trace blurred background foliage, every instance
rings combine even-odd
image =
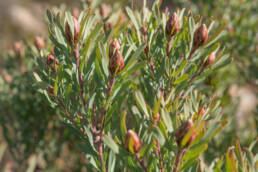
[[[23,171],[31,165],[37,165],[38,170],[42,169],[50,171],[83,171],[81,165],[85,160],[83,156],[79,154],[80,151],[72,141],[77,138],[64,129],[58,119],[58,109],[54,109],[49,106],[45,100],[32,86],[29,76],[33,68],[29,55],[25,50],[21,55],[15,53],[13,42],[22,40],[26,40],[27,44],[33,44],[33,39],[35,35],[47,36],[44,20],[46,9],[65,4],[70,11],[81,7],[80,0],[75,1],[61,0],[9,0],[0,2],[0,109],[0,121],[1,125],[0,144],[0,171],[4,170],[19,171],[18,168]],[[211,160],[222,155],[227,149],[231,145],[235,142],[235,138],[238,138],[243,146],[248,146],[257,136],[257,120],[258,108],[257,104],[258,80],[258,34],[257,30],[258,24],[258,5],[257,1],[251,0],[194,0],[190,1],[186,0],[163,0],[162,9],[172,11],[178,8],[186,8],[186,11],[191,10],[195,15],[200,14],[207,23],[214,19],[224,26],[225,33],[221,41],[223,45],[233,58],[233,62],[226,67],[212,74],[205,83],[204,89],[211,90],[211,95],[216,97],[222,99],[224,118],[229,120],[229,124],[224,131],[213,140],[207,153],[208,160]],[[97,4],[105,3],[110,4],[114,11],[123,6],[133,2],[135,8],[141,8],[142,1],[105,0],[101,2],[93,0]],[[153,0],[148,0],[149,5],[153,4]],[[256,146],[255,153],[258,151]],[[5,49],[14,49],[9,51]]]

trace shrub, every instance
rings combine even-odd
[[[47,10],[49,40],[52,40],[47,49],[28,48],[34,63],[33,73],[36,89],[45,96],[51,106],[59,109],[63,125],[82,140],[78,145],[87,158],[86,166],[88,171],[165,171],[188,171],[196,169],[203,171],[213,170],[220,171],[246,171],[255,169],[256,160],[251,152],[256,143],[255,141],[249,148],[242,149],[236,140],[236,147],[230,147],[224,156],[207,165],[205,157],[202,153],[209,148],[208,144],[223,128],[227,124],[227,120],[222,119],[223,114],[219,99],[212,96],[211,89],[203,84],[208,76],[230,62],[230,55],[224,52],[224,48],[218,43],[222,29],[213,28],[213,22],[205,24],[200,17],[194,17],[190,11],[186,16],[183,10],[170,14],[160,10],[160,1],[156,1],[150,12],[144,5],[140,12],[134,11],[128,7],[124,8],[127,16],[122,12],[108,15],[104,15],[107,7],[102,6],[100,14],[95,7],[89,8],[85,5],[86,9],[77,16],[72,16],[69,11]]]

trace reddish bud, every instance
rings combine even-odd
[[[77,19],[78,19],[80,15],[80,11],[79,8],[75,7],[74,6],[72,13],[73,16]]]
[[[68,23],[66,23],[65,28],[65,34],[66,38],[70,45],[72,45],[73,40],[72,39],[72,33],[70,27]]]
[[[145,54],[148,56],[149,50],[149,48],[147,44],[146,47],[144,49]]]
[[[205,113],[205,112],[204,108],[200,108],[202,109],[199,109],[198,114],[200,115],[204,115]]]
[[[179,128],[177,130],[175,136],[176,141],[179,147],[180,146],[181,146],[182,141],[188,132],[192,129],[193,125],[192,121],[190,120],[183,122]],[[191,136],[185,145],[185,147],[189,146],[194,140],[196,137],[197,136],[195,130],[191,133],[193,134]]]
[[[141,144],[142,144],[140,139],[137,134],[133,131],[132,130],[128,130],[127,135],[125,137],[125,146],[128,151],[132,153],[136,153],[140,151],[139,150],[141,149]]]
[[[58,70],[58,66],[59,62],[58,59],[55,58],[54,55],[50,54],[47,56],[47,61],[46,62],[49,67],[51,67],[51,69],[57,71]]]
[[[3,79],[8,83],[11,83],[13,81],[13,77],[8,73],[6,73],[3,75]]]
[[[145,25],[142,26],[142,31],[143,35],[146,35],[147,33],[147,26]]]
[[[24,49],[22,42],[18,41],[20,42],[15,42],[13,45],[13,51],[18,55],[22,54],[21,53]]]
[[[54,95],[54,87],[53,86],[49,86],[49,93],[50,95]]]
[[[112,58],[109,59],[109,70],[112,76],[113,76],[117,73],[121,72],[124,66],[124,61],[122,56],[119,50],[116,50],[114,56],[113,54]]]
[[[217,53],[213,52],[208,56],[208,63],[211,64],[215,62],[216,58],[216,54]]]
[[[167,37],[169,39],[178,33],[180,29],[180,23],[178,17],[176,13],[173,13],[169,18],[167,21],[166,26],[166,31],[165,29]]]
[[[205,24],[202,24],[195,32],[194,34],[194,38],[193,43],[195,48],[197,48],[203,45],[207,42],[208,38],[208,31]]]
[[[154,115],[154,121],[153,119],[154,123],[157,123],[158,122],[160,118],[160,114],[158,112],[156,118]]]
[[[117,50],[119,51],[120,49],[120,45],[117,39],[114,39],[110,45],[109,48],[109,58],[112,58]]]
[[[117,39],[116,40],[115,38],[109,47],[109,70],[112,76],[113,76],[117,73],[118,73],[123,69],[124,65],[124,61],[122,56],[120,52],[120,45]]]
[[[42,50],[46,48],[46,45],[45,40],[38,36],[36,36],[34,40],[34,42],[38,50]]]
[[[104,3],[102,3],[100,7],[100,14],[103,19],[107,18],[109,15],[111,11],[110,7],[106,4]]]
[[[69,45],[72,45],[72,43],[77,44],[78,40],[78,38],[80,30],[80,24],[76,18],[76,17],[73,16],[74,32],[74,34],[72,34],[70,27],[68,23],[66,23],[65,28],[66,37],[67,41],[71,44]]]

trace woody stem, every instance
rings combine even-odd
[[[178,172],[179,170],[180,165],[183,157],[186,152],[186,149],[179,149],[177,154],[176,157],[175,163],[174,167],[173,172]]]

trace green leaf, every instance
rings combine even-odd
[[[208,148],[208,145],[206,144],[203,144],[193,147],[188,151],[187,152],[184,156],[183,159],[185,160],[189,160],[194,158],[197,157]]]
[[[126,121],[126,111],[123,111],[122,115],[121,116],[120,125],[122,136],[123,138],[125,136],[127,132]]]
[[[231,58],[228,58],[231,56],[228,54],[224,55],[223,56],[219,58],[219,61],[218,59],[212,67],[213,70],[216,70],[230,63],[231,62]]]
[[[135,96],[138,107],[139,106],[143,113],[149,117],[150,117],[150,116],[148,112],[144,98],[141,92],[139,90],[135,92]]]
[[[137,59],[136,59],[143,51],[145,47],[144,43],[143,45],[142,45],[139,47],[138,48],[129,59],[126,63],[124,69],[120,72],[123,73],[126,71],[129,71],[127,70],[131,68],[131,66],[133,66],[137,61]]]
[[[73,18],[70,12],[65,12],[65,18],[67,21],[70,28],[70,30],[72,34],[72,39],[74,36],[74,27]]]
[[[161,111],[161,116],[166,126],[168,131],[171,132],[173,131],[173,127],[171,119],[168,112],[167,111],[167,110],[162,108]]]
[[[104,143],[113,151],[115,152],[113,153],[119,153],[119,148],[117,144],[115,142],[110,136],[106,135],[104,135],[103,138]]]
[[[104,47],[103,43],[101,42],[100,41],[99,46],[101,51],[102,59],[102,64],[105,75],[108,76],[108,72],[109,74],[108,69],[108,61],[109,63],[107,55],[106,50]]]
[[[81,72],[84,65],[85,61],[89,54],[89,50],[92,48],[94,48],[97,44],[96,39],[100,32],[102,27],[102,23],[100,23],[96,25],[94,29],[89,36],[85,44],[83,49],[82,50],[81,55],[83,58],[82,57],[82,62],[80,68]]]
[[[189,78],[189,74],[185,74],[181,76],[173,83],[176,85],[177,85],[186,80]]]
[[[80,40],[81,37],[85,30],[85,26],[88,19],[90,15],[90,11],[92,10],[88,9],[87,14],[85,14],[81,22],[81,24],[80,31],[78,36],[78,40]]]
[[[56,78],[54,86],[54,95],[57,95],[58,85],[58,76],[56,76]]]
[[[112,150],[109,154],[108,163],[108,172],[113,172],[115,168],[116,161],[116,157],[114,152]]]
[[[243,148],[243,149],[246,153],[246,157],[250,166],[254,166],[255,165],[254,156],[251,151],[247,148]]]
[[[48,9],[47,8],[46,14],[50,24],[51,22],[52,24],[52,15],[50,10]]]
[[[214,170],[214,172],[222,172],[221,168],[223,163],[224,157],[223,155],[218,161],[217,160],[216,166]]]
[[[240,144],[238,139],[236,139],[235,146],[236,147],[235,152],[237,158],[241,168],[243,169],[244,167],[244,162],[243,155]]]
[[[159,141],[160,145],[164,145],[164,144],[166,140],[160,129],[158,127],[154,127],[153,129],[153,133],[156,139]]]
[[[36,72],[33,72],[33,75],[37,82],[42,82],[41,78],[39,76]]]
[[[188,62],[188,60],[184,60],[181,64],[175,75],[175,77],[178,76],[185,67]]]
[[[126,11],[129,17],[134,25],[136,29],[137,35],[140,42],[141,42],[140,35],[140,28],[138,23],[132,10],[128,7],[126,7]]]
[[[213,135],[215,132],[216,134],[216,132],[220,127],[220,123],[216,121],[215,123],[214,121],[213,125],[212,123],[208,129],[208,131],[206,131],[204,137],[202,138],[202,142],[206,142],[210,140],[210,139]]]
[[[230,147],[229,149],[228,147],[228,150],[226,154],[226,168],[227,172],[236,172],[238,171],[236,162],[234,158],[234,147]]]

